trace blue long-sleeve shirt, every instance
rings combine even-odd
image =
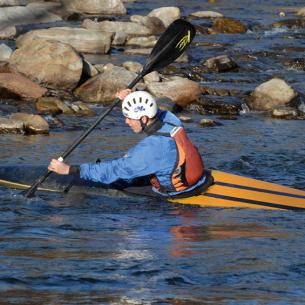
[[[80,167],[80,177],[83,179],[106,184],[110,184],[121,179],[125,180],[152,175],[156,176],[163,188],[164,188],[169,190],[168,194],[173,195],[180,192],[175,192],[171,184],[171,176],[177,161],[178,156],[176,144],[173,138],[166,136],[151,134],[153,135],[148,136],[133,147],[122,157],[114,160],[99,163],[89,164],[82,164]],[[182,126],[181,121],[173,114],[171,112],[159,110],[157,115],[159,120],[163,123],[162,128],[157,132],[170,133],[174,126]],[[204,182],[204,178],[202,178],[192,187],[186,190],[188,191],[196,187]]]

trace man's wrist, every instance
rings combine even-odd
[[[68,174],[71,175],[79,176],[80,174],[80,166],[78,165],[71,165],[69,166],[69,170]]]

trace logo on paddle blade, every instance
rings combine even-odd
[[[191,33],[189,29],[187,33],[177,44],[176,47],[177,48],[180,50],[178,51],[182,51],[187,45],[188,44],[191,42]]]

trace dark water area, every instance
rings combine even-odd
[[[26,199],[18,191],[0,188],[0,304],[166,304],[180,305],[217,304],[305,304],[305,237],[304,230],[305,214],[290,211],[208,208],[167,203],[153,198],[115,197],[99,195],[37,193],[36,198]],[[305,30],[301,28],[272,28],[270,23],[287,18],[295,18],[295,9],[304,6],[304,1],[191,1],[167,1],[166,6],[179,6],[183,16],[198,10],[212,10],[244,22],[251,29],[245,34],[197,35],[195,42],[213,42],[222,45],[214,47],[192,46],[188,52],[191,65],[213,56],[228,54],[241,66],[238,72],[205,74],[201,84],[212,84],[216,87],[237,88],[242,92],[250,90],[273,76],[281,76],[299,93],[305,93],[304,71],[285,66],[285,61],[304,57]],[[239,115],[236,120],[226,120],[217,116],[210,116],[223,125],[211,128],[200,128],[198,122],[203,116],[187,113],[194,121],[184,125],[200,151],[207,167],[289,186],[305,190],[305,123],[301,120],[276,120],[259,113],[246,112]],[[0,135],[0,165],[48,164],[50,159],[59,155],[94,121],[94,117],[59,116],[65,125],[64,129],[52,129],[49,136]],[[120,110],[116,108],[75,151],[69,159],[69,163],[93,162],[98,158],[106,160],[120,156],[141,138],[126,128]],[[140,1],[127,4],[129,14],[146,14],[153,9],[166,5],[161,1]],[[87,55],[94,63],[124,61],[124,56],[117,51],[110,55]],[[106,108],[95,106],[96,113],[101,113]],[[200,24],[204,20],[194,19],[193,23]],[[139,56],[134,59],[145,61],[144,57]],[[282,10],[287,17],[278,16]],[[226,96],[221,98],[225,101],[231,98]]]

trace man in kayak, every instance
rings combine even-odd
[[[152,185],[155,192],[165,196],[188,195],[190,192],[200,188],[205,182],[206,178],[201,157],[197,149],[188,138],[180,120],[172,113],[168,111],[163,111],[159,109],[155,100],[150,94],[144,91],[138,91],[132,92],[128,88],[117,92],[117,97],[123,100],[122,109],[126,124],[136,133],[144,132],[147,136],[141,141],[133,147],[121,158],[109,161],[90,164],[86,163],[79,166],[69,165],[61,161],[54,159],[50,162],[48,169],[62,175],[70,174],[79,176],[82,179],[88,180],[105,184],[111,184],[120,180],[131,181],[140,177],[144,180],[149,180]]]

